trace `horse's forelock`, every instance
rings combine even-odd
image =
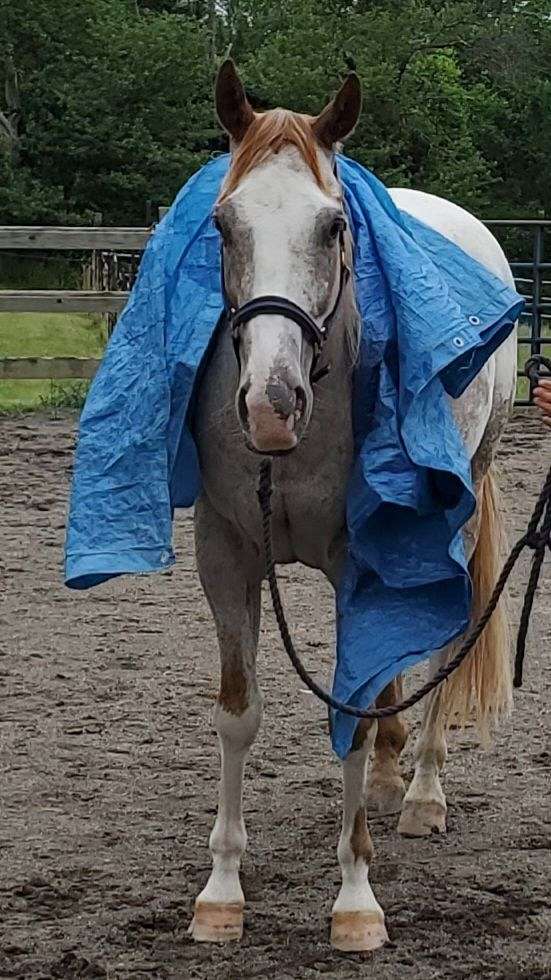
[[[220,196],[220,202],[228,197],[248,174],[274,154],[278,153],[285,145],[295,146],[312,173],[316,184],[326,193],[330,194],[331,190],[322,172],[319,157],[319,145],[313,131],[311,117],[280,108],[256,115],[245,136],[234,151],[229,171]]]

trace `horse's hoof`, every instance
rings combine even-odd
[[[409,837],[418,837],[427,836],[433,833],[446,833],[446,806],[437,801],[409,801],[405,800],[398,825],[399,834]]]
[[[331,942],[333,947],[344,952],[354,952],[371,951],[381,947],[388,941],[388,937],[383,916],[373,911],[338,911],[332,913]]]
[[[189,927],[188,931],[195,941],[202,942],[226,942],[241,939],[243,931],[243,906],[240,902],[228,903],[195,902],[194,918]]]
[[[396,778],[392,781],[375,780],[369,784],[367,796],[367,802],[368,816],[382,816],[394,814],[400,812],[405,792],[405,783],[401,778]]]

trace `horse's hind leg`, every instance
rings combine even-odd
[[[376,724],[367,720],[360,722],[357,728],[352,749],[343,764],[344,799],[342,829],[338,847],[338,855],[342,876],[342,885],[332,911],[331,941],[334,947],[347,952],[372,950],[384,944],[387,938],[383,912],[374,895],[369,880],[369,865],[373,856],[373,848],[367,824],[365,802],[366,780],[366,765],[376,737]]]
[[[446,832],[446,802],[440,780],[440,774],[447,758],[447,747],[444,715],[441,701],[443,689],[437,688],[427,698],[421,728],[414,751],[415,765],[414,776],[404,800],[398,827],[399,832],[406,836],[422,836],[437,832]],[[447,649],[432,657],[429,667],[429,676],[433,676],[439,668],[448,661]]]
[[[204,498],[197,503],[195,519],[197,563],[202,584],[214,616],[220,648],[221,666],[220,691],[214,713],[214,723],[219,737],[221,756],[221,773],[218,812],[209,842],[212,859],[212,871],[206,886],[196,900],[194,917],[190,929],[193,938],[200,941],[224,941],[240,938],[242,934],[244,897],[239,878],[240,863],[247,841],[242,812],[242,788],[245,759],[261,723],[262,705],[257,683],[255,665],[259,626],[261,570],[257,556],[232,525],[218,514]]]
[[[447,757],[446,728],[450,722],[461,724],[475,721],[483,738],[488,738],[489,728],[511,709],[511,667],[509,655],[509,635],[506,607],[500,603],[474,648],[453,675],[428,697],[420,734],[415,749],[415,773],[404,800],[398,830],[406,836],[424,836],[434,831],[443,832],[446,828],[446,803],[440,780],[440,773]],[[477,620],[486,606],[500,571],[503,530],[493,473],[490,469],[480,480],[477,491],[478,507],[465,530],[467,554],[471,556],[470,570],[473,583],[473,621]],[[430,669],[432,673],[456,654],[461,641],[457,640],[431,658]]]
[[[368,786],[367,802],[369,810],[380,815],[395,813],[400,811],[405,791],[405,784],[400,772],[399,759],[407,739],[408,727],[403,714],[379,720],[375,744],[374,756]],[[403,695],[402,677],[398,676],[381,692],[376,701],[377,708],[401,702]]]

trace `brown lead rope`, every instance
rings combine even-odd
[[[526,590],[518,632],[514,682],[515,687],[521,686],[526,637],[531,611],[546,548],[551,548],[551,466],[535,506],[526,531],[512,549],[507,559],[485,610],[463,643],[455,657],[435,674],[433,678],[409,697],[396,704],[380,708],[361,709],[338,701],[316,683],[306,671],[294,647],[285,617],[278,586],[273,555],[271,528],[272,460],[268,458],[261,463],[259,478],[258,496],[261,509],[266,571],[274,610],[284,647],[297,673],[309,689],[329,707],[358,718],[382,719],[401,713],[418,702],[443,682],[457,669],[474,646],[494,612],[507,581],[522,551],[526,546],[534,550],[533,562]]]

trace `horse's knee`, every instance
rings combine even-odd
[[[226,713],[236,716],[242,715],[246,710],[249,704],[250,694],[250,682],[244,669],[235,663],[222,661],[221,676],[218,703]]]
[[[214,718],[216,730],[221,738],[226,739],[231,743],[236,741],[246,746],[253,741],[261,721],[262,705],[261,698],[257,683],[254,662],[255,652],[252,648],[249,656],[244,648],[240,637],[233,636],[226,630],[220,635],[221,665],[220,686]]]
[[[234,751],[246,750],[253,742],[259,729],[262,718],[262,700],[258,689],[250,687],[246,706],[238,713],[228,711],[223,700],[219,697],[214,713],[214,726],[223,746]]]
[[[408,734],[408,727],[406,723],[397,716],[380,720],[375,745],[376,752],[387,754],[395,758],[399,757],[406,743]]]

